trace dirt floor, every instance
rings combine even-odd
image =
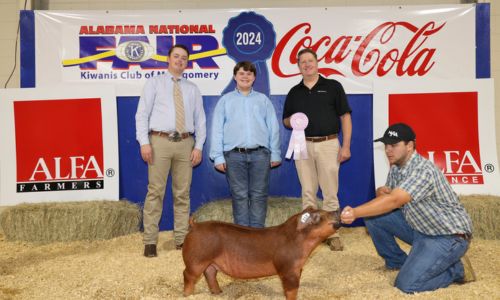
[[[0,299],[175,299],[182,298],[183,281],[182,272],[184,267],[180,251],[174,250],[172,236],[172,232],[162,232],[160,238],[158,258],[146,258],[142,256],[143,247],[140,233],[125,236],[105,241],[58,243],[47,245],[38,245],[6,241],[0,234]],[[299,291],[299,299],[500,299],[500,241],[474,239],[468,255],[479,278],[476,282],[463,285],[453,285],[447,288],[411,296],[400,292],[391,285],[398,272],[384,270],[382,260],[377,256],[370,240],[363,228],[346,229],[342,228],[341,233],[346,249],[342,252],[331,252],[325,245],[320,245],[312,254],[304,268]],[[276,276],[255,280],[236,280],[219,273],[218,277],[223,293],[217,296],[211,296],[203,277],[197,284],[195,294],[187,299],[283,299],[281,284]]]

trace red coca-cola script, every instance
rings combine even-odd
[[[318,54],[318,61],[320,62],[319,73],[327,77],[331,75],[348,76],[336,66],[343,64],[349,64],[353,75],[360,77],[371,74],[381,77],[391,73],[399,77],[404,76],[422,76],[428,73],[435,64],[434,57],[437,49],[425,47],[425,43],[431,36],[436,34],[445,26],[446,21],[439,25],[432,21],[419,27],[407,22],[386,22],[379,25],[372,30],[364,37],[360,35],[354,36],[345,35],[336,37],[324,36],[314,41],[310,34],[313,26],[309,23],[301,23],[289,30],[278,43],[272,57],[272,70],[278,76],[283,78],[295,76],[300,73],[287,73],[281,64],[297,64],[297,53],[303,48],[310,48]],[[296,44],[292,40],[299,40]]]

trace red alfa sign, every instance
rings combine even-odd
[[[416,133],[416,148],[419,153],[435,163],[442,171],[451,184],[484,184],[481,164],[478,123],[478,92],[449,92],[447,93],[429,93],[389,94],[389,124],[401,122],[409,124]]]
[[[97,98],[86,99],[14,101],[15,137],[16,147],[17,193],[46,191],[104,189],[103,141],[101,99]]]

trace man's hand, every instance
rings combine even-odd
[[[215,165],[215,168],[219,171],[225,173],[226,171],[226,164],[224,163],[220,164]]]
[[[341,147],[340,151],[339,151],[337,159],[339,163],[341,163],[351,158],[351,152],[349,147]]]
[[[194,148],[191,154],[191,155],[190,159],[193,167],[197,166],[201,161],[202,157],[202,153],[201,150]]]
[[[149,164],[152,164],[153,162],[153,153],[152,148],[150,144],[144,144],[146,145],[142,145],[140,149],[141,156],[144,161]]]
[[[278,161],[274,161],[276,162],[271,162],[270,164],[271,168],[273,168],[278,166],[282,163]]]
[[[354,209],[352,207],[348,206],[346,206],[343,210],[341,214],[341,222],[345,224],[350,224],[354,222],[356,218],[354,213]]]
[[[283,123],[285,127],[290,129],[292,128],[291,125],[290,121],[291,117],[289,117],[284,119],[283,118]]]
[[[352,124],[351,115],[350,113],[346,113],[339,117],[340,118],[343,138],[342,145],[338,154],[338,160],[339,164],[342,163],[347,160],[350,159],[351,155],[350,147],[351,143],[352,129]]]
[[[389,194],[391,193],[391,189],[389,187],[385,186],[382,186],[378,188],[377,187],[376,194],[377,197],[382,195]]]

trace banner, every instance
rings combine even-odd
[[[458,194],[483,194],[500,195],[500,175],[496,149],[496,143],[494,109],[494,84],[492,79],[483,79],[479,80],[462,80],[444,81],[440,80],[426,81],[376,81],[374,85],[374,120],[373,133],[374,137],[381,137],[388,126],[395,123],[402,122],[406,123],[412,127],[416,133],[416,149],[418,153],[434,162],[443,173]],[[376,186],[384,185],[389,168],[387,160],[385,156],[383,143],[375,143],[374,149],[375,179]]]
[[[118,173],[116,101],[113,88],[109,86],[90,84],[85,87],[63,86],[51,89],[42,88],[30,89],[12,89],[0,90],[0,139],[2,146],[0,150],[0,206],[27,202],[94,200],[118,200]]]
[[[36,86],[49,86],[55,83],[111,83],[117,86],[117,95],[139,95],[145,79],[165,72],[168,66],[167,58],[170,47],[177,43],[186,45],[191,51],[189,66],[184,76],[197,84],[204,95],[218,95],[234,88],[232,69],[236,62],[246,60],[254,62],[259,69],[255,88],[266,94],[285,95],[301,78],[297,68],[296,55],[301,48],[308,47],[317,50],[321,75],[341,81],[347,93],[371,93],[374,79],[475,78],[475,5],[437,5],[430,6],[337,7],[319,8],[275,8],[246,11],[224,10],[104,11],[34,11]]]
[[[50,87],[56,84],[76,84],[84,86],[102,82],[114,86],[117,94],[118,150],[120,169],[119,196],[142,205],[147,191],[147,166],[140,157],[138,144],[135,139],[135,115],[139,96],[147,78],[166,72],[168,51],[174,43],[186,44],[191,51],[189,66],[184,76],[198,85],[202,93],[209,135],[204,146],[202,163],[193,170],[193,179],[191,187],[191,212],[211,200],[231,197],[225,176],[214,169],[213,163],[208,159],[212,113],[220,96],[236,87],[231,73],[237,61],[248,60],[256,64],[257,74],[254,89],[269,96],[280,120],[287,92],[303,79],[298,70],[296,57],[299,50],[307,47],[318,51],[319,73],[325,77],[339,80],[345,88],[352,111],[351,158],[340,166],[338,198],[341,206],[357,206],[374,197],[373,130],[374,105],[373,100],[373,82],[379,80],[417,80],[472,79],[490,77],[489,36],[490,4],[463,4],[453,5],[345,7],[277,8],[245,10],[223,9],[201,10],[109,11],[22,11],[21,16],[21,87]],[[293,160],[283,160],[282,165],[271,170],[269,192],[273,196],[301,197],[301,188]],[[171,187],[168,183],[160,226],[161,230],[173,228],[173,216]],[[281,152],[286,153],[291,131],[280,126]]]

